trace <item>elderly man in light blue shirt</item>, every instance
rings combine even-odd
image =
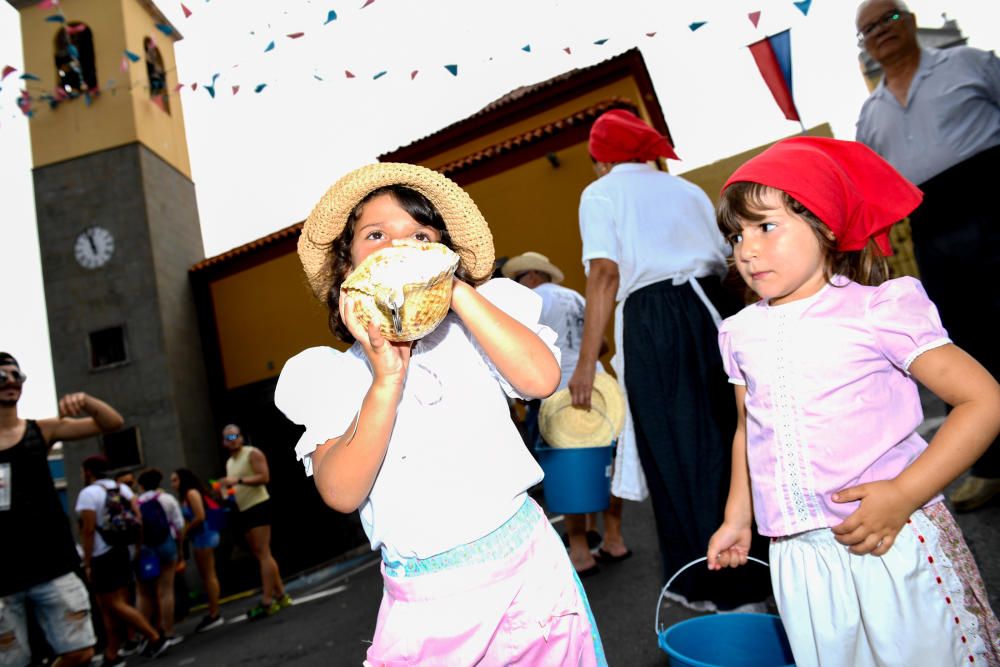
[[[924,203],[910,216],[914,251],[926,291],[939,308],[944,323],[954,341],[978,359],[996,376],[1000,378],[1000,361],[995,330],[985,324],[1000,314],[1000,291],[995,287],[1000,268],[1000,215],[992,193],[1000,166],[1000,61],[993,53],[967,47],[940,50],[918,46],[916,18],[900,0],[865,0],[857,10],[858,40],[883,68],[884,78],[862,107],[857,126],[857,140],[871,147],[924,191]],[[950,496],[956,510],[965,512],[982,506],[1000,494],[1000,445],[996,444],[972,467],[972,475]]]

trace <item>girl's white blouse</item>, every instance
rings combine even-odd
[[[522,399],[498,371],[453,310],[436,330],[415,344],[394,427],[382,465],[369,496],[360,507],[360,517],[373,549],[381,547],[387,559],[426,558],[487,535],[505,522],[524,502],[526,491],[542,479],[542,473],[512,422],[506,396]],[[275,391],[275,405],[292,421],[306,428],[294,450],[311,476],[311,455],[318,445],[346,433],[372,382],[372,372],[361,346],[356,342],[346,353],[327,347],[311,347],[290,358],[283,368]],[[540,323],[541,299],[533,291],[507,279],[494,279],[477,288],[480,294],[540,336],[559,361],[555,332]]]

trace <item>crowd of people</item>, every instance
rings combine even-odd
[[[996,295],[972,287],[990,284],[999,221],[986,182],[1000,158],[1000,61],[992,54],[964,47],[941,51],[919,46],[915,18],[901,0],[864,0],[857,12],[858,39],[886,74],[861,111],[855,142],[802,136],[782,140],[740,166],[725,183],[718,206],[698,186],[658,169],[658,159],[677,158],[668,140],[631,111],[611,110],[595,120],[587,143],[597,179],[582,192],[578,210],[586,293],[563,287],[564,272],[538,251],[524,250],[497,269],[490,227],[466,191],[438,172],[413,165],[382,163],[356,169],[333,184],[304,223],[297,249],[309,286],[327,309],[331,332],[351,348],[313,347],[287,360],[274,391],[277,408],[304,430],[294,450],[326,504],[341,512],[359,512],[363,529],[382,559],[383,596],[365,664],[607,664],[602,640],[581,579],[632,556],[622,530],[622,501],[651,498],[663,580],[702,556],[708,561],[668,593],[674,602],[703,612],[762,611],[772,595],[798,665],[1000,664],[1000,628],[973,558],[941,493],[971,467],[972,473],[950,497],[955,511],[973,511],[1000,494],[998,354],[980,313],[997,311]],[[136,648],[153,657],[176,643],[173,583],[185,544],[193,553],[208,605],[197,631],[222,625],[214,551],[219,543],[218,516],[231,488],[237,525],[260,568],[261,598],[248,618],[271,616],[291,603],[271,551],[268,461],[232,423],[221,431],[228,459],[219,497],[186,468],[172,472],[167,493],[160,470],[142,470],[135,481],[111,478],[107,459],[89,456],[75,510],[80,520],[80,559],[45,461],[49,445],[116,430],[124,420],[112,407],[84,392],[61,398],[59,418],[21,420],[16,406],[25,377],[12,355],[0,358],[0,533],[26,535],[23,549],[0,551],[0,664],[27,664],[26,602],[62,665],[85,664],[96,645],[88,591],[94,592],[105,630],[104,663],[112,666]],[[589,410],[610,324],[614,325],[613,372],[627,403],[624,429],[618,434],[609,506],[602,516],[567,515],[565,545],[530,492],[543,478],[532,451],[546,442],[537,425],[540,402],[564,389],[578,408]],[[390,339],[357,295],[340,289],[348,275],[374,253],[400,241],[440,244],[458,256],[448,312],[437,327],[416,341]],[[922,280],[889,275],[889,229],[908,216]],[[918,382],[952,407],[929,443],[916,432],[922,420]],[[751,298],[727,289],[723,279],[732,270],[744,281]],[[769,560],[771,570],[733,571],[754,555]],[[527,406],[523,436],[511,418],[511,400]]]

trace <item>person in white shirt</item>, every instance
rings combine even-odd
[[[564,279],[564,273],[540,253],[529,251],[508,260],[502,268],[503,275],[533,290],[542,297],[542,311],[539,321],[557,333],[556,343],[561,353],[561,377],[558,390],[565,388],[578,362],[584,322],[585,301],[579,293],[560,284]],[[633,553],[626,547],[621,530],[622,499],[612,494],[608,509],[603,512],[604,524],[603,540],[596,531],[597,514],[566,514],[565,519],[571,559],[579,577],[583,578],[599,572],[598,562],[608,563],[626,560]],[[537,425],[540,401],[530,401],[525,419],[527,432],[538,434],[532,446],[541,440]],[[599,359],[595,366],[595,373],[606,373]],[[588,540],[591,533],[597,537],[599,543],[591,545]],[[597,557],[590,552],[592,548],[597,548]]]
[[[112,546],[105,541],[102,534],[108,520],[106,502],[109,491],[118,493],[132,505],[132,510],[138,517],[139,511],[135,496],[129,488],[108,478],[109,460],[102,456],[90,456],[82,462],[83,477],[87,485],[78,496],[75,509],[80,518],[84,570],[93,588],[103,616],[107,639],[105,646],[105,665],[117,665],[121,659],[117,654],[123,640],[118,631],[121,624],[127,624],[147,638],[148,642],[142,655],[155,658],[169,647],[167,637],[157,631],[139,611],[128,602],[127,589],[132,570],[128,546]]]
[[[179,643],[182,638],[174,635],[174,581],[178,558],[178,544],[177,539],[184,529],[184,520],[177,498],[159,488],[163,478],[162,472],[154,467],[139,473],[138,484],[142,491],[137,498],[141,512],[146,503],[157,503],[162,509],[168,530],[164,540],[154,543],[150,526],[144,521],[142,548],[154,552],[159,562],[159,575],[139,583],[137,590],[138,609],[152,623],[158,622],[171,644]]]
[[[713,204],[699,186],[660,170],[653,163],[660,157],[677,158],[668,140],[632,113],[621,109],[606,112],[593,123],[588,146],[598,178],[582,192],[579,211],[583,263],[587,272],[585,323],[578,364],[568,384],[575,405],[589,408],[595,366],[606,327],[615,311],[615,356],[611,361],[628,404],[624,430],[619,440],[612,492],[626,499],[641,500],[651,494],[665,580],[702,554],[723,514],[736,412],[715,340],[720,316],[734,313],[743,305],[722,287],[729,248],[716,226]],[[765,570],[730,579],[696,568],[674,582],[669,596],[696,609],[730,609],[761,601],[769,593]]]
[[[352,346],[345,354],[328,347],[307,348],[284,364],[275,392],[275,405],[292,421],[306,428],[295,449],[326,503],[340,512],[358,511],[373,548],[381,550],[384,588],[377,624],[365,664],[598,665],[607,664],[588,602],[557,533],[527,492],[543,476],[511,420],[505,395],[523,398],[547,397],[558,386],[559,368],[554,332],[539,323],[541,300],[533,292],[507,279],[488,280],[493,270],[494,250],[488,225],[467,193],[440,173],[415,165],[380,163],[356,169],[333,185],[307,218],[299,240],[299,255],[313,293],[327,305],[332,330]],[[420,244],[438,243],[458,253],[460,260],[453,282],[449,313],[431,332],[413,342],[388,342],[374,317],[367,328],[360,323],[362,299],[340,292],[345,277],[371,254],[405,238]]]

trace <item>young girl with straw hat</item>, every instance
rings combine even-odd
[[[328,306],[331,330],[353,346],[344,354],[326,346],[307,349],[286,362],[276,387],[275,404],[293,421],[306,427],[295,449],[325,501],[339,512],[359,511],[373,549],[381,549],[384,593],[366,664],[476,665],[537,664],[606,665],[588,602],[556,532],[526,491],[543,477],[510,419],[505,394],[523,399],[548,396],[560,379],[553,331],[539,324],[540,300],[532,291],[506,279],[489,280],[495,255],[488,225],[469,195],[442,174],[414,165],[383,163],[360,168],[333,184],[306,220],[297,249],[313,293]],[[372,304],[340,288],[349,274],[372,254],[401,241],[442,244],[459,254],[448,313],[437,327],[415,342],[389,342],[373,316],[367,327],[360,323]]]

